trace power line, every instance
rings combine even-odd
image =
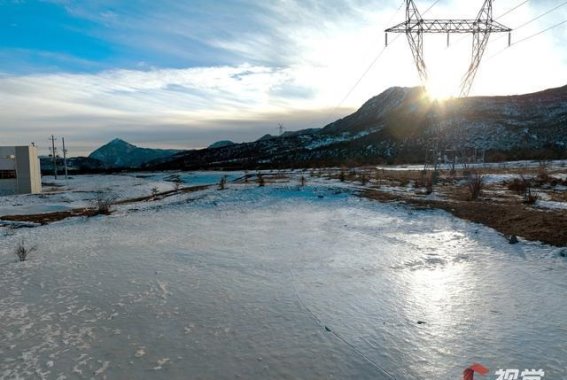
[[[341,100],[334,108],[332,112],[333,113],[347,100],[355,89],[359,85],[369,72],[382,56],[388,46],[385,46],[378,54],[363,73],[355,83],[349,90],[347,93]],[[406,0],[403,0],[400,5],[388,23],[391,23],[398,13],[402,8]],[[435,0],[425,11],[422,15],[427,14],[435,5],[442,0]],[[392,41],[390,45],[394,43],[401,36],[397,35]]]
[[[523,42],[535,37],[548,31],[564,24],[567,23],[567,19],[561,22],[556,24],[541,31],[522,39],[518,41],[511,45],[516,45]]]
[[[65,145],[65,140],[63,136],[62,139],[62,150],[63,154],[64,170],[65,180],[68,180],[68,175],[67,156],[67,152],[68,152]]]
[[[54,173],[54,179],[57,179],[57,174],[58,176],[57,169],[57,149],[55,146],[55,140],[58,140],[52,134],[49,139],[50,141],[51,139],[51,149],[50,147],[52,158],[52,162]]]
[[[327,118],[325,119],[324,124],[325,126],[330,121],[334,114],[338,109],[348,98],[372,68],[381,57],[384,53],[387,47],[388,46],[384,46],[384,47],[373,60],[363,73],[355,83],[349,90],[347,93],[341,100],[333,109]],[[388,25],[394,19],[402,8],[406,0],[402,0],[399,6],[388,22]],[[391,43],[393,44],[399,36],[397,36]]]
[[[424,15],[428,13],[440,0],[437,0],[429,6],[423,13],[422,15]]]
[[[516,30],[521,28],[541,18],[558,9],[563,6],[567,5],[567,1],[566,1],[561,4],[547,11],[542,14],[515,28]]]
[[[384,47],[373,60],[367,68],[355,83],[350,89],[342,100],[336,106],[333,111],[336,111],[348,98],[368,73],[384,53],[387,47],[387,43]],[[402,0],[399,6],[388,22],[388,24],[392,22],[402,8],[406,0]],[[392,45],[395,42],[398,36],[392,41]]]
[[[538,36],[548,31],[567,23],[567,19],[566,19],[543,30],[533,34],[518,41],[510,45],[510,47],[512,47]],[[503,52],[509,49],[510,48],[504,48],[487,59],[491,59],[497,56]]]
[[[388,46],[384,46],[383,48],[370,64],[367,68],[355,83],[350,89],[344,97],[337,105],[334,109],[333,112],[337,110],[349,97],[352,93],[373,67],[376,63],[382,56],[386,50]],[[398,35],[392,40],[391,44],[395,43],[395,41],[402,35]]]
[[[539,15],[520,25],[515,28],[514,29],[514,30],[518,30],[528,25],[545,16],[558,9],[563,6],[567,5],[567,1],[566,1],[561,4]],[[497,41],[503,37],[499,37],[495,39],[494,38],[493,42]]]
[[[529,2],[529,0],[526,0],[521,3],[506,11],[505,12],[494,19],[496,21],[509,14],[521,7]],[[458,44],[467,38],[467,36],[463,36],[463,37],[457,40],[453,45],[453,46]],[[496,41],[504,37],[505,36],[500,36],[495,39],[492,40],[492,42]],[[449,44],[445,49],[449,49]],[[514,30],[518,29],[519,28],[515,28]]]
[[[497,20],[505,16],[519,8],[529,2],[529,0],[526,0],[524,1],[518,5],[510,9],[499,16],[494,20]]]

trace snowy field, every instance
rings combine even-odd
[[[69,180],[65,180],[60,176],[58,180],[53,180],[51,176],[42,178],[44,183],[42,194],[36,195],[0,196],[0,215],[17,215],[60,211],[64,211],[76,208],[92,206],[92,201],[99,191],[112,195],[119,199],[125,199],[151,195],[154,188],[161,192],[174,189],[173,184],[170,180],[173,173],[167,172],[163,173],[140,173],[108,175],[104,176],[96,175],[88,175],[72,176]],[[222,176],[226,175],[229,181],[243,176],[244,172],[193,172],[191,173],[181,173],[180,178],[184,186],[192,186],[218,183]]]
[[[416,211],[400,205],[375,203],[350,194],[346,185],[333,181],[308,179],[308,186],[300,189],[295,178],[290,184],[271,184],[265,187],[229,184],[227,189],[181,194],[156,202],[141,202],[117,207],[111,216],[69,219],[42,227],[11,230],[0,227],[0,379],[271,379],[459,379],[464,368],[478,361],[492,370],[487,379],[496,379],[494,372],[500,368],[545,369],[545,379],[567,379],[567,260],[559,256],[558,249],[535,243],[509,244],[498,232],[456,218],[442,211]],[[0,197],[0,215],[86,205],[97,188],[109,189],[125,197],[148,195],[154,187],[169,191],[173,185],[164,180],[170,173],[141,175],[80,176],[45,196]],[[20,239],[38,247],[26,262],[18,263],[12,251]],[[182,175],[189,184],[216,183],[223,173],[195,173]],[[238,178],[242,173],[230,173],[231,178]]]
[[[567,167],[567,160],[551,160],[547,161],[529,160],[525,160],[521,161],[490,162],[480,163],[467,163],[466,167],[470,169],[532,169],[537,168],[544,164],[550,169],[559,169]],[[423,170],[424,166],[423,164],[414,164],[410,165],[398,165],[376,166],[380,169],[391,170]],[[438,165],[440,170],[450,170],[454,167],[452,163],[442,163]],[[456,169],[463,169],[463,164],[456,164]]]

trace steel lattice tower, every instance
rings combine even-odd
[[[473,41],[471,63],[460,85],[460,96],[465,97],[469,94],[487,45],[491,33],[510,33],[512,30],[493,19],[492,0],[485,0],[481,9],[475,19],[423,19],[413,0],[406,0],[406,21],[385,30],[387,44],[387,33],[406,33],[420,78],[423,84],[427,83],[428,75],[423,53],[424,46],[423,39],[425,33],[441,34],[446,33],[448,44],[450,34],[455,33],[461,34],[472,33]]]

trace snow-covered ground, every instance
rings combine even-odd
[[[6,215],[29,214],[62,211],[77,208],[91,206],[97,192],[101,191],[118,199],[124,199],[151,195],[154,188],[160,191],[172,190],[175,186],[170,180],[173,173],[165,172],[158,173],[133,173],[109,175],[85,175],[73,176],[67,180],[61,178],[54,180],[48,176],[43,178],[43,193],[35,194],[0,197],[0,216]],[[243,176],[244,172],[184,172],[179,175],[183,186],[192,186],[218,183],[222,177],[226,175],[229,181]]]
[[[0,228],[0,378],[218,379],[255,378],[459,379],[464,368],[476,361],[491,369],[490,380],[498,368],[545,369],[545,379],[567,379],[567,280],[567,261],[553,248],[535,243],[510,244],[492,229],[457,219],[442,211],[415,211],[399,205],[377,203],[352,196],[346,188],[337,189],[333,181],[308,179],[311,186],[301,189],[294,185],[279,184],[263,187],[229,184],[227,191],[213,189],[171,197],[161,201],[120,206],[112,216],[69,219],[43,227],[10,231]],[[169,190],[173,185],[162,180],[172,173],[155,174],[142,178],[138,175],[77,177],[57,198],[38,198],[36,205],[44,207],[68,197],[73,205],[85,201],[81,192],[105,185],[124,195],[147,195],[155,185]],[[25,263],[16,262],[12,250],[21,239],[38,248]],[[4,211],[28,200],[33,197],[12,197],[0,204]]]
[[[484,168],[491,169],[511,169],[530,168],[532,169],[541,167],[543,161],[531,160],[527,160],[525,161],[488,162],[484,163],[467,163],[466,166],[471,169],[480,169]],[[424,166],[423,164],[417,164],[413,165],[399,165],[377,166],[378,169],[397,170],[423,170]],[[545,161],[545,164],[548,169],[561,169],[567,167],[567,160],[551,160],[549,161]],[[450,163],[440,164],[439,168],[443,170],[450,170],[454,166]],[[460,164],[456,164],[457,169],[462,169],[464,165]]]

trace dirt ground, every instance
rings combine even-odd
[[[384,192],[377,189],[368,189],[359,193],[366,198],[389,202],[394,201],[401,201],[419,208],[436,208],[445,210],[460,218],[486,225],[500,232],[508,237],[514,235],[532,241],[538,241],[560,247],[567,246],[567,212],[558,210],[537,210],[518,203],[506,202],[450,200],[452,201],[418,199],[411,197],[405,197]]]
[[[567,246],[567,209],[541,207],[541,200],[555,201],[558,205],[567,205],[567,172],[565,168],[537,167],[533,168],[519,168],[462,170],[456,172],[440,171],[433,182],[431,172],[369,169],[343,170],[330,174],[331,178],[358,183],[365,186],[359,193],[363,197],[387,202],[396,201],[403,202],[418,208],[436,208],[445,210],[460,218],[483,224],[495,229],[509,238],[513,235],[532,241],[538,241],[560,247]],[[476,180],[481,182],[478,195],[473,197],[471,185]],[[488,180],[495,175],[506,175],[503,180]]]

